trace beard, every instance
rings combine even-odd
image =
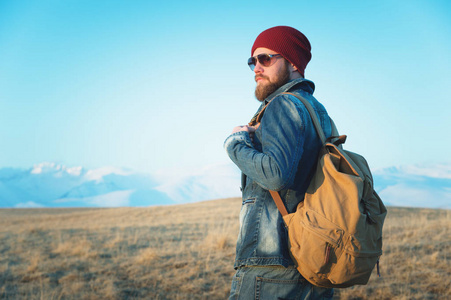
[[[259,101],[263,101],[280,87],[289,81],[289,76],[290,76],[288,68],[288,64],[286,63],[284,67],[277,75],[274,79],[274,81],[270,81],[269,78],[263,75],[256,75],[256,78],[260,77],[266,79],[267,81],[266,83],[262,81],[259,85],[258,83],[255,92],[255,96]]]

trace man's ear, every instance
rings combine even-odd
[[[297,67],[290,63],[289,67],[290,77],[292,79],[299,78],[303,77],[299,71]]]

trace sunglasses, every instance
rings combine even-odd
[[[281,54],[259,54],[259,55],[251,57],[248,60],[248,64],[251,70],[253,71],[257,62],[258,61],[263,67],[267,67],[271,66],[274,62],[273,57],[281,56]]]

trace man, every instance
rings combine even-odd
[[[285,26],[278,26],[263,31],[254,42],[248,64],[255,74],[256,87],[255,96],[262,103],[256,115],[267,105],[259,126],[237,126],[223,144],[229,156],[242,172],[242,193],[243,201],[240,217],[240,229],[236,251],[235,267],[237,271],[233,279],[230,299],[332,299],[333,290],[313,286],[299,274],[289,252],[288,235],[281,216],[268,190],[274,190],[279,192],[289,213],[294,212],[298,204],[303,198],[315,168],[321,143],[313,124],[305,107],[296,97],[281,93],[288,92],[300,94],[313,105],[326,135],[331,136],[331,123],[325,108],[313,97],[314,85],[312,81],[304,79],[304,70],[311,57],[311,47],[307,38],[296,29]]]

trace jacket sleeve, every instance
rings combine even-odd
[[[262,148],[261,152],[255,149],[247,132],[238,132],[231,135],[227,138],[224,144],[225,149],[231,159],[240,169],[245,174],[254,180],[265,189],[278,191],[289,187],[293,184],[299,162],[303,152],[304,132],[305,132],[301,116],[304,110],[299,110],[294,103],[290,100],[288,94],[274,98],[266,109],[259,128],[261,138]]]

